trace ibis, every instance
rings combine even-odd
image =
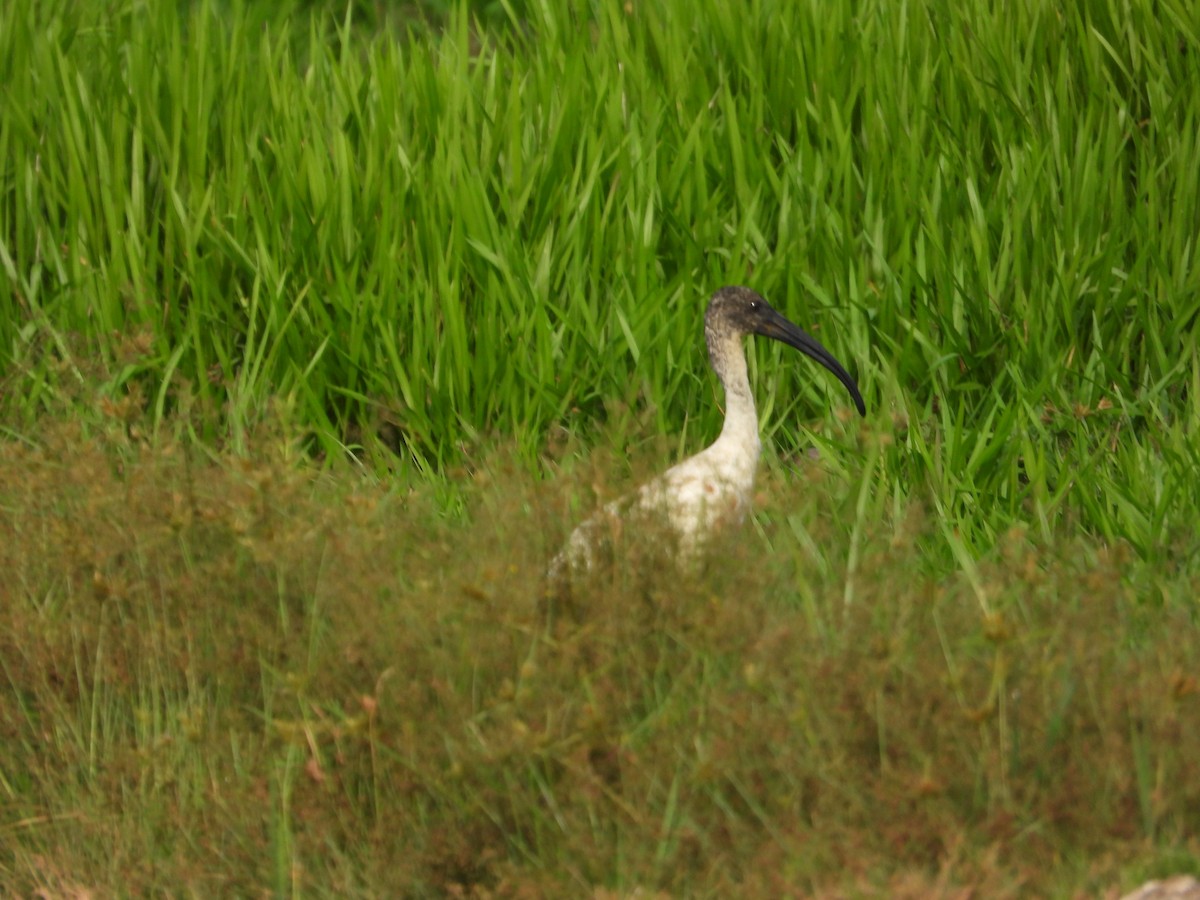
[[[856,381],[822,344],[771,307],[761,295],[743,286],[722,287],[711,296],[705,314],[705,338],[711,364],[725,393],[725,420],[719,436],[709,447],[674,466],[633,493],[603,507],[574,530],[546,570],[552,586],[594,567],[600,547],[633,521],[657,514],[677,539],[679,556],[693,559],[706,538],[723,527],[741,522],[748,508],[761,449],[756,408],[749,381],[742,338],[753,333],[778,340],[811,357],[835,375],[847,389],[860,415],[865,415],[865,405]]]

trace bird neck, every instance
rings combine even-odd
[[[711,362],[725,390],[725,420],[718,442],[737,446],[751,462],[757,462],[761,447],[758,429],[757,413],[749,382],[745,355],[741,337],[733,334],[710,335],[709,346]]]

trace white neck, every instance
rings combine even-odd
[[[745,355],[740,336],[733,334],[722,334],[709,344],[713,366],[725,390],[725,421],[716,443],[734,449],[752,466],[756,464],[761,450],[756,409],[749,382]]]

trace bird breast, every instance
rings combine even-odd
[[[679,564],[689,564],[700,555],[706,538],[726,527],[740,523],[749,507],[757,459],[757,446],[751,448],[726,440],[719,440],[704,451],[675,466],[634,493],[607,504],[577,527],[548,567],[547,574],[553,583],[572,572],[581,573],[590,570],[603,554],[602,547],[611,548],[622,540],[627,528],[638,529],[647,537],[655,534],[655,525],[659,523],[672,531]]]
[[[661,510],[687,548],[692,548],[709,533],[742,520],[748,507],[754,480],[756,459],[719,441],[706,450],[668,470],[662,477],[646,485],[641,491],[637,506],[649,510]]]

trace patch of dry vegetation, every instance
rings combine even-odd
[[[284,443],[263,437],[253,460],[209,456],[175,442],[151,450],[120,423],[98,438],[73,425],[47,426],[34,444],[7,444],[0,459],[0,794],[0,891],[7,894],[176,890],[239,895],[297,889],[306,895],[623,896],[637,888],[673,896],[947,896],[966,886],[1007,897],[1136,881],[1158,859],[1196,863],[1200,828],[1200,644],[1195,639],[1194,582],[1150,569],[1124,550],[1082,538],[1044,546],[1015,531],[979,570],[990,613],[965,581],[935,561],[947,558],[916,506],[894,521],[863,523],[851,602],[845,584],[855,497],[816,465],[765,475],[757,526],[730,537],[700,571],[680,574],[654,558],[645,535],[625,537],[636,567],[604,571],[579,589],[572,614],[547,618],[538,602],[540,569],[566,526],[567,486],[537,485],[498,456],[461,487],[465,516],[434,496],[295,466]]]

